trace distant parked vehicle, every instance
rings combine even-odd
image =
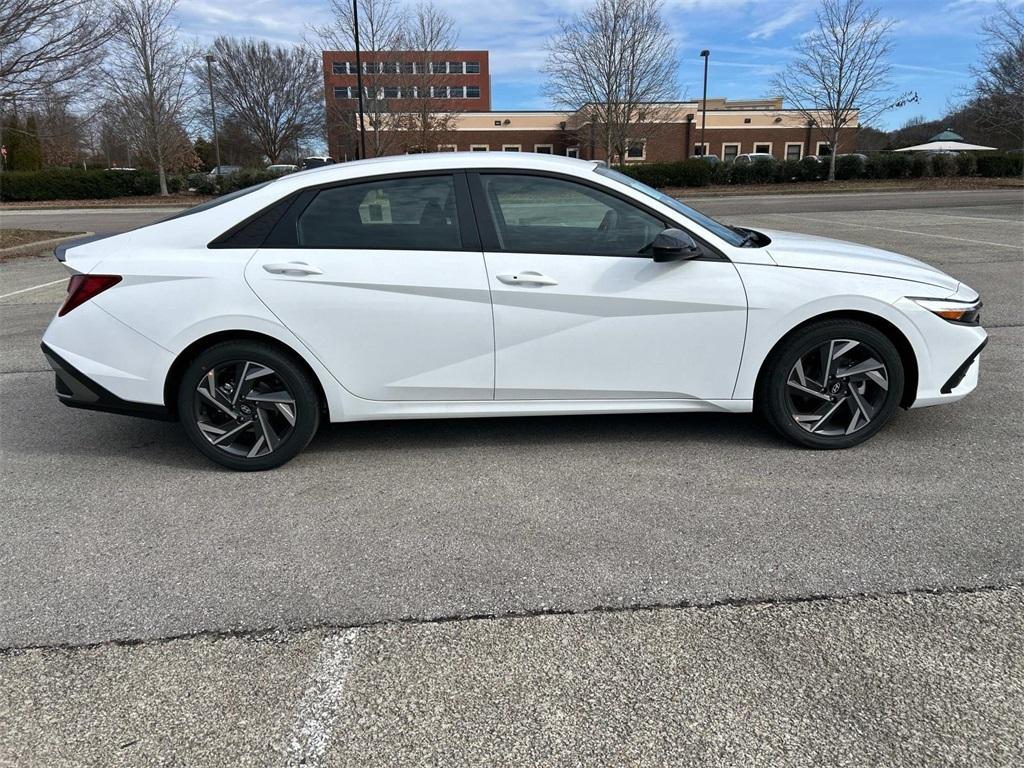
[[[127,172],[133,172],[137,170],[136,168],[132,167],[113,167],[106,169],[110,171]]]
[[[801,159],[807,160],[811,160],[820,163],[824,162],[826,158],[816,155],[806,155]]]
[[[775,160],[774,156],[768,153],[749,153],[737,155],[733,162],[737,164],[746,164],[756,162],[771,161]]]
[[[283,175],[294,172],[298,170],[298,166],[294,164],[275,164],[267,167],[266,172],[278,175]]]
[[[697,159],[705,161],[712,166],[714,166],[721,162],[720,158],[714,154],[700,155],[702,154],[694,154],[690,156],[690,159]]]
[[[300,168],[303,170],[320,167],[336,163],[335,159],[329,156],[313,156],[302,159],[300,163]]]
[[[218,176],[227,176],[238,172],[242,170],[240,166],[232,165],[220,165],[213,168],[208,175],[211,180],[215,180]]]

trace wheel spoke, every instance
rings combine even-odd
[[[796,374],[798,382],[801,386],[806,387],[807,385],[807,380],[803,366],[802,359],[798,358],[793,370]]]
[[[821,417],[810,431],[815,432],[822,428],[828,420],[848,399],[844,397],[835,402]]]
[[[258,403],[282,403],[294,405],[294,399],[288,391],[277,391],[275,392],[257,393],[248,396],[248,400]]]
[[[884,375],[884,371],[874,370],[866,372],[865,376],[884,390],[888,391],[888,382],[886,376]]]
[[[216,439],[212,441],[212,445],[221,445],[230,440],[232,442],[240,433],[253,426],[253,422],[250,420],[239,424],[234,428],[225,432]]]
[[[836,373],[837,377],[844,378],[866,374],[872,371],[884,370],[884,364],[872,357],[862,362],[841,370]]]
[[[257,456],[262,448],[266,442],[264,436],[261,435],[247,454],[247,458],[252,458]]]
[[[258,421],[269,450],[272,451],[276,449],[280,441],[278,435],[270,423],[269,419],[265,410],[259,409],[257,412]]]
[[[227,415],[233,420],[237,420],[238,414],[229,405],[222,403],[217,394],[212,394],[204,387],[200,387],[197,392],[204,397],[207,401],[219,409]]]
[[[233,408],[236,405],[243,388],[243,383],[246,378],[246,374],[251,364],[247,361],[240,365],[240,370],[236,369],[236,380],[234,393],[231,404]]]
[[[874,411],[865,401],[855,386],[850,386],[849,391],[857,407],[862,414],[866,422],[870,422],[873,415],[874,415]]]
[[[827,385],[829,378],[833,356],[833,352],[836,343],[834,340],[829,342],[828,346],[823,345],[819,348],[819,352],[821,359],[821,368],[822,372],[821,379],[823,385]]]
[[[812,389],[794,381],[789,381],[788,386],[807,394],[827,401],[831,401],[831,398],[827,395],[821,392]]]
[[[861,415],[860,408],[853,410],[853,416],[851,421],[845,432],[845,434],[849,435],[856,431]]]
[[[842,347],[834,351],[832,358],[834,360],[839,358],[852,350],[860,344],[860,342],[850,340],[846,340]]]

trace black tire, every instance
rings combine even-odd
[[[755,408],[776,431],[793,443],[813,449],[840,449],[852,447],[872,437],[890,420],[901,400],[905,381],[904,367],[896,347],[884,333],[863,322],[839,319],[818,322],[793,333],[774,350],[763,369],[755,397]],[[846,357],[835,358],[835,367],[829,379],[831,353],[847,347],[850,340],[858,343],[851,351],[868,358],[859,364],[848,364],[843,368]],[[870,366],[873,359],[885,366],[869,374],[834,378],[835,374]],[[821,361],[818,368],[813,368],[804,379],[805,389],[793,386],[804,373],[804,361],[810,361],[812,367],[816,358]],[[823,424],[817,413],[829,413],[834,405],[835,409]],[[856,427],[851,433],[843,433],[844,423],[847,430]],[[828,379],[819,385],[818,378]]]
[[[182,376],[177,395],[177,412],[186,434],[199,451],[218,464],[238,471],[260,471],[278,467],[293,458],[307,446],[319,426],[320,404],[317,389],[299,362],[290,354],[268,344],[250,341],[227,341],[212,346],[198,355],[189,365]],[[211,370],[215,397],[208,397]],[[236,386],[243,387],[233,403],[231,398]],[[229,443],[223,441],[222,436],[235,440]],[[214,444],[214,439],[221,440],[221,445]],[[208,393],[199,392],[201,385]]]

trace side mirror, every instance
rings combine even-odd
[[[692,238],[682,230],[670,228],[663,231],[656,236],[652,244],[653,262],[666,262],[692,259],[700,255],[700,249]]]

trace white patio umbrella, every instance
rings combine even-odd
[[[947,129],[933,137],[927,143],[894,150],[898,152],[919,151],[978,151],[993,150],[997,148],[966,143],[960,135],[947,128]]]
[[[895,152],[924,151],[976,151],[993,150],[997,148],[956,141],[933,141],[922,144],[898,149]]]

